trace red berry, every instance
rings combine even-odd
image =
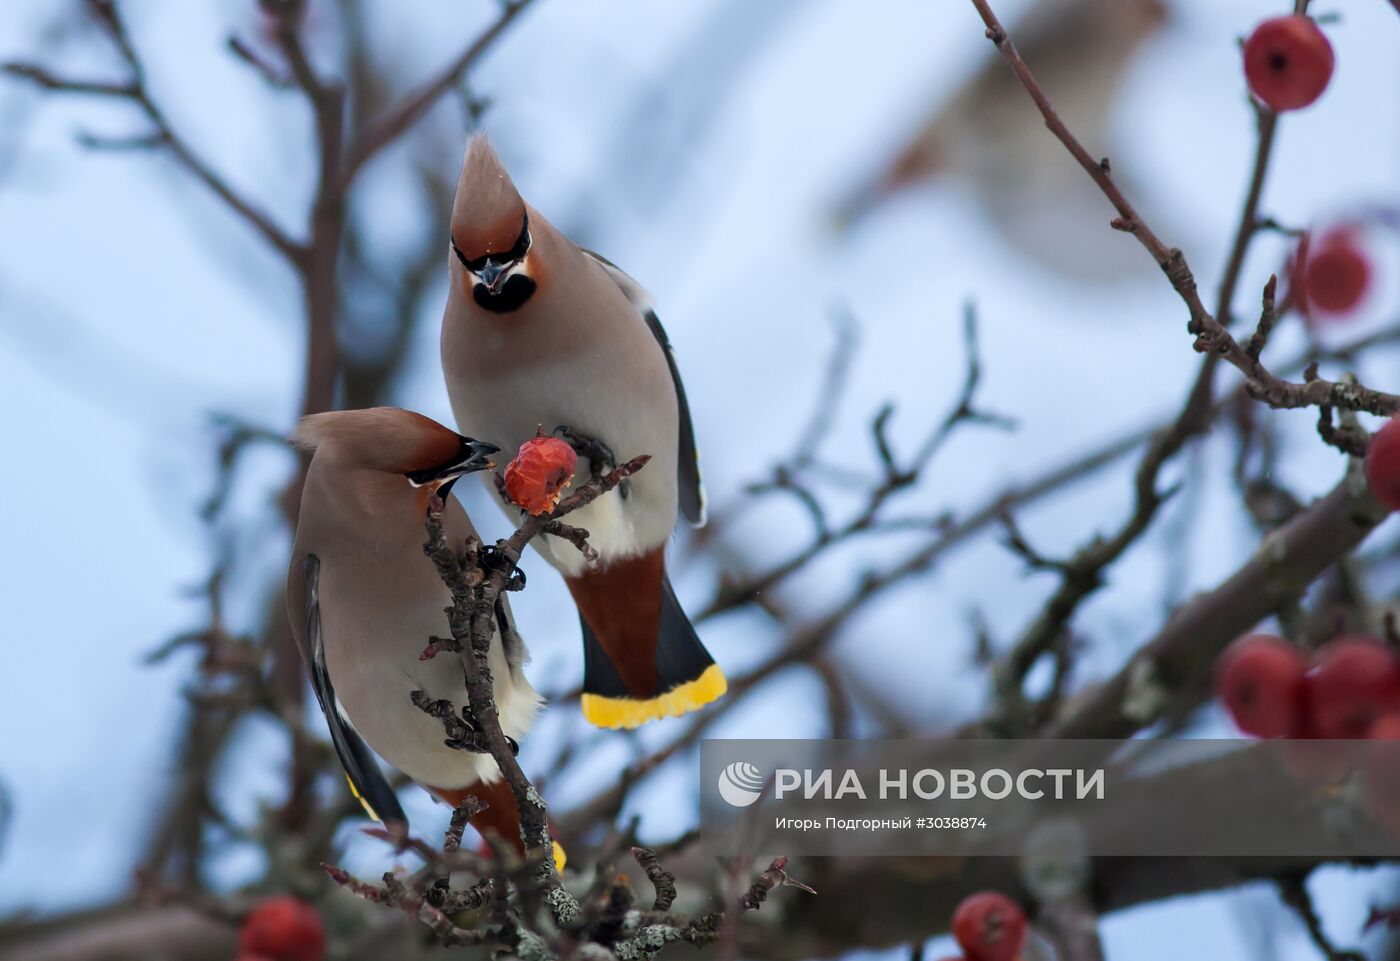
[[[969,961],[1014,961],[1023,946],[1026,934],[1026,918],[1020,906],[1000,893],[984,891],[970,895],[959,904],[952,918],[952,933]]]
[[[1274,111],[1296,110],[1312,104],[1326,89],[1334,69],[1334,56],[1330,42],[1314,22],[1304,16],[1290,15],[1269,19],[1259,24],[1244,45],[1244,67],[1247,81],[1253,95]]]
[[[1216,663],[1215,682],[1216,694],[1242,732],[1260,738],[1277,738],[1296,733],[1300,725],[1305,666],[1304,657],[1292,645],[1273,635],[1249,635],[1236,640],[1220,656]]]
[[[1400,510],[1400,415],[1381,427],[1372,437],[1368,448],[1365,467],[1370,489],[1376,499],[1392,510]]]
[[[1312,242],[1306,249],[1300,244],[1298,259],[1306,260],[1300,273],[1295,270],[1295,282],[1300,296],[1306,299],[1306,306],[1331,314],[1344,314],[1354,311],[1364,298],[1370,286],[1371,266],[1369,258],[1359,243],[1358,230],[1354,227],[1342,227],[1333,230]]]
[[[243,921],[239,935],[240,950],[244,955],[264,956],[280,961],[323,961],[326,951],[326,938],[323,924],[317,911],[310,905],[294,897],[280,896],[262,900]]]
[[[1364,739],[1377,719],[1400,708],[1400,668],[1393,653],[1377,641],[1363,637],[1343,637],[1327,643],[1316,655],[1306,678],[1305,689],[1308,734],[1313,737],[1328,739]]]
[[[535,515],[547,513],[557,505],[563,488],[570,484],[577,466],[577,455],[573,448],[557,437],[538,436],[525,442],[505,469],[504,478],[506,494],[514,504]]]

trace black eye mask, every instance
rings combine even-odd
[[[512,248],[507,252],[487,254],[476,258],[468,259],[450,236],[450,242],[455,255],[464,268],[471,273],[478,273],[486,267],[488,260],[500,264],[514,263],[523,259],[530,249],[531,241],[528,226],[528,211],[523,216],[522,228]]]
[[[458,471],[458,475],[488,468],[488,463],[465,471],[460,470],[464,463],[474,458],[481,458],[497,452],[499,448],[459,435],[459,445],[454,455],[444,462],[435,466],[405,473],[404,475],[414,487],[426,485],[454,471]],[[445,497],[451,485],[458,477],[452,477],[438,489],[441,496]]]

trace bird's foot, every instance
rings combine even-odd
[[[456,708],[449,699],[433,699],[421,690],[413,690],[410,697],[415,706],[425,713],[441,722],[445,736],[444,744],[450,748],[475,753],[489,753],[489,748],[477,722],[469,707]]]
[[[446,739],[443,743],[451,748],[472,753],[485,754],[492,754],[487,733],[472,728],[459,737]],[[513,756],[518,756],[519,750],[519,742],[506,734],[505,738]]]
[[[558,436],[572,447],[578,455],[588,461],[590,476],[603,476],[618,466],[617,458],[611,448],[599,439],[581,433],[566,425],[560,425],[555,428],[552,434]],[[630,496],[630,480],[624,479],[615,487],[619,495],[624,501]]]
[[[484,545],[479,549],[478,558],[478,564],[484,571],[492,571],[498,569],[507,569],[509,573],[507,582],[504,587],[504,591],[518,591],[523,590],[526,584],[526,575],[516,562],[510,559],[508,555],[497,545]]]
[[[444,743],[449,747],[473,753],[486,753],[490,750],[486,746],[485,739],[469,707],[463,706],[457,716],[450,715],[442,718],[445,732],[447,737]]]
[[[412,702],[425,713],[441,721],[447,736],[443,743],[448,747],[473,753],[491,754],[488,738],[469,706],[462,706],[458,711],[448,699],[432,699],[423,690],[414,690],[410,695]],[[505,738],[513,756],[519,754],[519,744],[517,740],[506,734]]]
[[[591,475],[604,475],[616,467],[617,461],[612,449],[599,439],[585,435],[566,425],[561,425],[556,427],[552,433],[570,445],[579,456],[588,460]]]

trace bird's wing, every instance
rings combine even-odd
[[[304,632],[301,641],[310,669],[313,687],[329,728],[331,739],[352,791],[370,816],[378,821],[407,823],[407,819],[391,786],[381,770],[373,754],[347,718],[335,694],[326,663],[318,587],[320,563],[316,555],[308,553],[303,564],[303,586]]]
[[[668,337],[653,308],[648,293],[635,280],[614,264],[595,252],[584,250],[585,254],[597,262],[619,287],[628,300],[643,317],[650,331],[662,349],[675,387],[679,411],[678,476],[681,511],[692,526],[703,526],[706,518],[706,501],[699,464],[699,455],[691,416],[681,376]]]

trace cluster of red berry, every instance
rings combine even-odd
[[[1343,637],[1327,643],[1307,662],[1297,648],[1274,635],[1256,634],[1237,639],[1216,661],[1216,691],[1242,732],[1261,738],[1322,738],[1351,739],[1375,737],[1378,724],[1384,724],[1388,739],[1400,734],[1400,656],[1377,640],[1363,637]],[[1369,441],[1365,466],[1369,487],[1374,497],[1390,510],[1400,510],[1400,419],[1399,415],[1382,426]]]
[[[959,904],[952,918],[952,933],[963,954],[943,961],[1017,961],[1026,938],[1027,922],[1024,912],[1013,900],[997,892],[985,891],[971,894]]]
[[[1362,636],[1344,636],[1326,643],[1308,659],[1294,646],[1274,635],[1256,634],[1238,639],[1222,654],[1216,665],[1216,693],[1242,732],[1261,738],[1361,739],[1370,736],[1373,727],[1383,719],[1395,718],[1400,724],[1400,656],[1379,641]]]
[[[1216,684],[1218,696],[1242,732],[1264,738],[1292,738],[1282,758],[1289,773],[1306,784],[1335,785],[1359,770],[1359,798],[1366,815],[1393,835],[1400,838],[1400,653],[1372,637],[1343,636],[1326,643],[1307,660],[1297,648],[1277,636],[1258,634],[1239,638],[1217,661]],[[1395,744],[1347,745],[1336,741],[1395,742]]]
[[[1259,102],[1275,112],[1298,110],[1313,104],[1325,91],[1333,74],[1335,62],[1332,46],[1316,23],[1304,15],[1274,17],[1259,24],[1243,45],[1244,66],[1248,87]],[[1348,315],[1360,305],[1370,287],[1371,265],[1363,246],[1359,224],[1341,224],[1313,238],[1305,236],[1295,252],[1290,267],[1291,289],[1298,305],[1307,317]]]
[[[326,954],[326,937],[323,923],[317,911],[307,903],[291,896],[279,896],[262,900],[244,920],[239,930],[239,954],[236,961],[324,961]]]

